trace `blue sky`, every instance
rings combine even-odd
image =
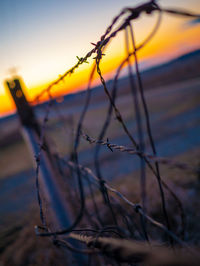
[[[3,81],[10,76],[9,68],[17,67],[17,72],[24,77],[25,81],[29,86],[33,86],[45,80],[49,81],[56,78],[58,74],[62,73],[76,62],[76,56],[82,56],[92,48],[90,42],[96,42],[103,33],[115,15],[125,6],[134,6],[144,1],[136,0],[126,0],[122,1],[118,0],[106,0],[96,1],[88,0],[84,1],[76,0],[71,1],[63,0],[0,0],[0,34],[1,38],[0,47],[0,94],[4,93]],[[160,0],[159,3],[163,6],[187,8],[192,11],[198,12],[197,7],[200,7],[200,0]],[[146,29],[141,24],[138,31]]]

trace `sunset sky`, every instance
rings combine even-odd
[[[91,42],[96,43],[112,20],[113,17],[120,12],[123,7],[131,6],[132,7],[144,1],[136,0],[105,0],[97,1],[87,0],[83,1],[77,0],[72,1],[62,0],[0,0],[0,34],[1,38],[0,47],[0,116],[10,113],[14,110],[13,104],[5,90],[4,83],[6,79],[10,78],[13,72],[22,77],[27,88],[27,97],[31,100],[43,89],[61,74],[74,65],[77,61],[76,56],[83,57],[87,52],[93,48]],[[177,17],[170,15],[164,15],[159,31],[155,37],[144,49],[139,52],[139,57],[143,66],[147,66],[168,60],[176,56],[200,47],[200,24],[190,24],[188,18]],[[103,73],[108,77],[121,60],[125,56],[124,39],[124,35],[122,32],[109,46],[102,64]],[[85,88],[89,73],[91,69],[93,58],[88,63],[81,67],[75,74],[70,77],[66,78],[65,82],[54,88],[54,94],[62,94]],[[151,31],[156,20],[158,14],[156,13],[148,17],[144,15],[132,26],[134,26],[137,43],[140,43]],[[179,7],[182,9],[187,9],[196,13],[200,13],[200,0],[161,0],[157,2],[164,7]]]

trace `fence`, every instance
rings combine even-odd
[[[134,8],[125,8],[117,15],[96,44],[84,57],[78,58],[78,62],[52,83],[36,97],[34,102],[38,102],[45,93],[49,96],[43,120],[39,130],[39,141],[32,140],[34,146],[37,141],[38,145],[34,152],[36,156],[36,185],[42,225],[35,228],[38,236],[52,237],[54,245],[65,247],[73,252],[86,254],[92,257],[95,253],[94,261],[98,258],[100,263],[104,263],[104,255],[113,257],[112,263],[120,262],[141,263],[152,265],[171,265],[175,263],[182,265],[196,265],[198,255],[185,241],[185,233],[186,229],[184,209],[176,194],[161,176],[160,164],[164,164],[194,173],[198,175],[200,170],[184,163],[175,161],[170,158],[158,157],[152,132],[149,113],[144,93],[143,83],[139,69],[137,52],[149,43],[159,28],[163,14],[168,13],[173,15],[199,18],[199,15],[191,14],[190,12],[163,8],[155,1],[151,1]],[[48,130],[48,121],[50,121],[52,109],[56,114],[56,124],[60,119],[67,128],[72,124],[72,119],[66,123],[66,119],[59,110],[60,106],[56,104],[51,92],[54,87],[68,76],[73,74],[82,64],[87,63],[87,59],[95,55],[95,59],[89,79],[85,103],[75,130],[71,129],[72,135],[75,134],[73,147],[69,149],[69,155],[64,157],[49,147],[46,141]],[[140,166],[140,200],[135,204],[118,189],[111,186],[103,177],[100,159],[100,150],[102,146],[108,147],[111,157],[115,150],[138,157]],[[63,221],[59,228],[48,221],[49,216],[48,209],[44,207],[39,182],[39,174],[43,166],[45,154],[49,154],[51,163],[56,170],[52,180],[59,176],[68,183],[67,197],[71,197],[67,215],[65,207],[65,195],[59,196],[55,194],[59,184],[54,185],[49,192],[51,199],[49,209],[53,206],[55,216],[73,216],[74,210],[78,209],[73,220],[58,218]],[[109,103],[105,121],[96,140],[85,131],[83,124],[91,101],[91,84],[96,71],[98,74]],[[122,30],[125,34],[125,47],[128,55],[121,63],[116,71],[111,90],[107,85],[101,70],[101,60],[104,55],[104,50],[117,35]],[[131,132],[117,103],[118,91],[118,81],[121,71],[127,65],[130,87],[130,94],[132,98],[136,124],[136,138]],[[132,22],[140,17],[141,13],[148,15],[158,12],[158,18],[153,30],[143,43],[136,47],[135,38]],[[148,215],[147,180],[149,173],[154,176],[158,187],[162,211],[158,220]],[[108,138],[104,141],[113,113],[129,142],[131,146],[120,145],[110,142]],[[91,169],[80,164],[79,159],[79,149],[81,139],[95,145],[94,162],[96,175]],[[172,220],[169,216],[166,199],[166,192],[174,199],[180,219],[177,228],[172,227]],[[177,258],[172,251],[166,248],[155,247],[160,242],[165,243],[173,248],[180,247],[188,251],[187,260],[179,250],[181,255]],[[88,248],[84,248],[75,242],[69,242],[70,238],[86,243]],[[148,139],[151,149],[151,153],[146,152],[146,138]],[[131,57],[135,63],[135,75],[132,70]],[[114,30],[115,25],[122,20],[121,24]],[[48,188],[48,184],[42,186]],[[81,259],[77,262],[81,264]],[[168,260],[168,264],[164,263]]]

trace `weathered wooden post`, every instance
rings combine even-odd
[[[42,151],[40,158],[40,169],[39,174],[41,185],[42,191],[47,202],[53,218],[54,224],[58,225],[58,228],[53,228],[53,230],[66,228],[70,226],[72,222],[72,220],[69,203],[67,203],[65,198],[64,198],[59,179],[59,173],[56,169],[51,155],[50,150],[46,142],[45,143],[45,151]],[[14,80],[6,82],[13,99],[17,108],[17,110],[22,126],[22,133],[25,140],[27,144],[31,150],[31,155],[37,155],[40,148],[38,144],[40,143],[40,137],[41,131],[39,123],[37,121],[32,108],[27,101],[21,86],[19,78]],[[73,262],[73,265],[85,265],[86,258],[85,255],[78,254],[73,256],[73,259],[76,259],[76,262]],[[81,245],[77,241],[72,239],[71,244],[75,245],[76,249]]]

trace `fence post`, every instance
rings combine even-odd
[[[48,203],[48,207],[49,207],[55,224],[58,225],[59,229],[63,229],[69,227],[72,222],[72,218],[70,214],[70,207],[65,198],[58,179],[59,172],[55,169],[49,147],[45,141],[45,151],[41,152],[40,163],[40,167],[39,176],[42,190],[44,194],[45,199]],[[8,87],[16,106],[19,117],[21,121],[22,129],[22,134],[27,144],[31,150],[31,155],[37,155],[39,150],[40,136],[41,130],[39,124],[36,119],[33,109],[27,101],[21,86],[19,79],[15,79],[10,82],[8,80],[6,83]],[[77,260],[74,265],[86,265],[86,256],[82,254],[77,254],[72,258]],[[70,241],[76,248],[80,248],[80,243],[74,240]]]

